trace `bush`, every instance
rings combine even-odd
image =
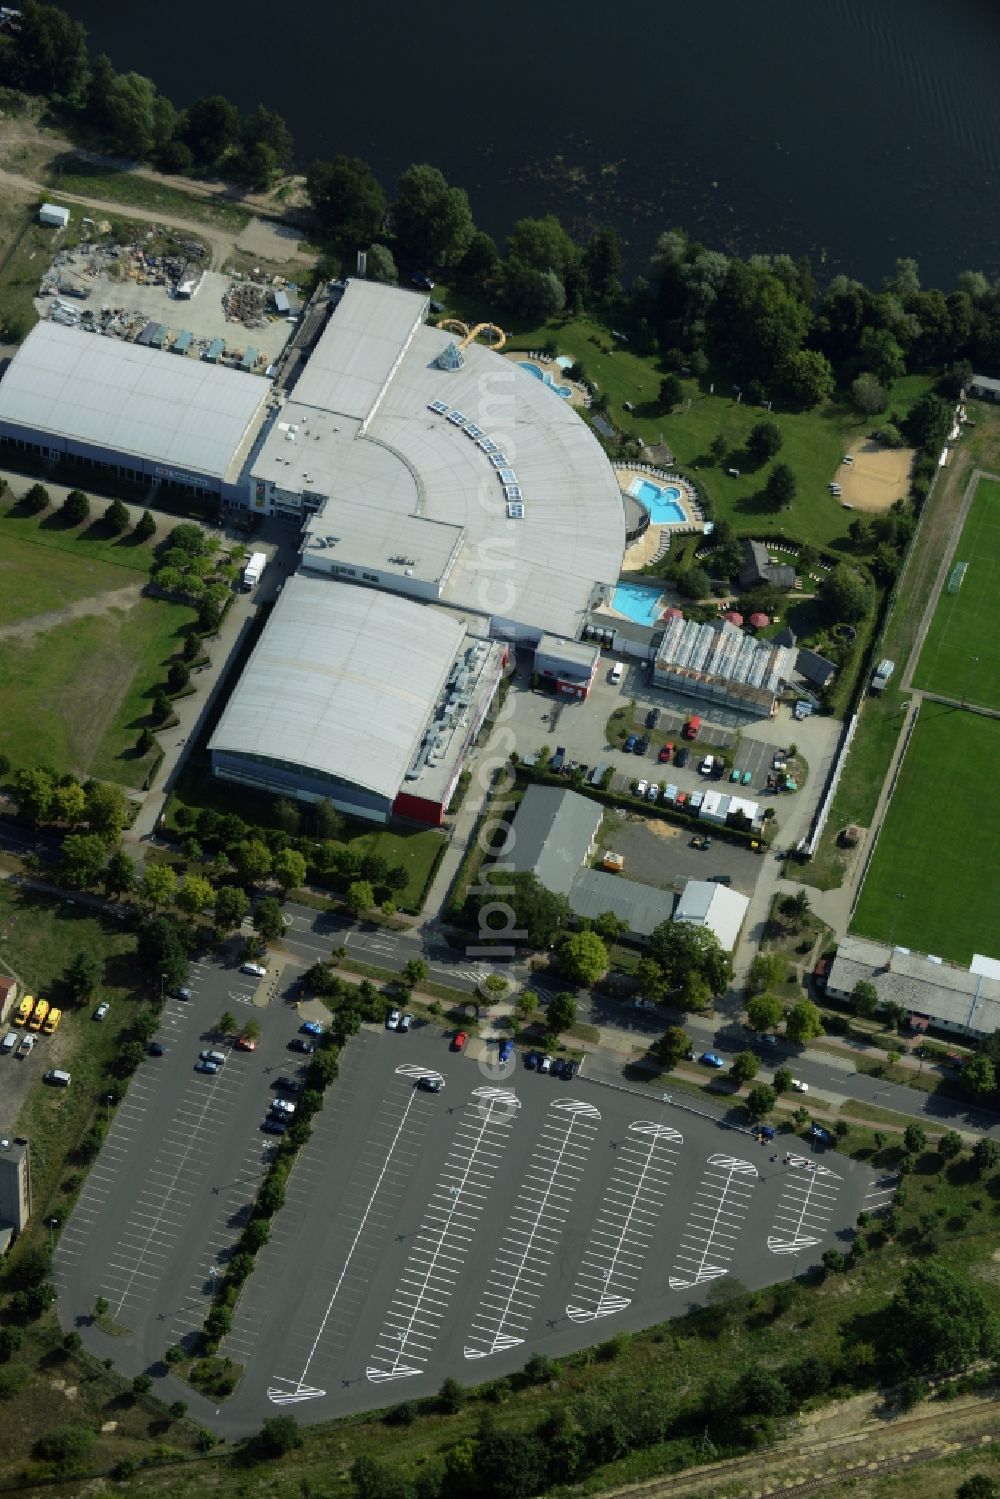
[[[255,1444],[258,1452],[267,1457],[280,1457],[301,1446],[303,1439],[297,1423],[291,1415],[271,1417],[264,1422]]]
[[[90,1429],[75,1423],[68,1422],[55,1426],[37,1439],[32,1450],[35,1456],[62,1469],[69,1469],[84,1461],[89,1454],[94,1442],[94,1434]]]

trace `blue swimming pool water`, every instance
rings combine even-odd
[[[615,589],[612,601],[613,608],[634,622],[649,626],[655,623],[661,611],[662,590],[654,585],[620,584]]]
[[[680,504],[681,492],[677,486],[660,486],[646,479],[635,479],[632,484],[629,491],[649,512],[653,524],[676,524],[686,521],[687,517]]]
[[[572,393],[571,387],[559,384],[555,382],[550,372],[544,371],[537,365],[529,361],[519,361],[520,367],[545,384],[563,399],[569,399]]]

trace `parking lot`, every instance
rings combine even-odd
[[[250,1211],[272,1147],[260,1127],[270,1101],[270,1078],[295,1069],[295,1058],[285,1049],[297,1026],[279,1000],[266,1007],[253,1006],[259,980],[213,964],[194,964],[191,1001],[168,999],[157,1038],[165,1055],[148,1057],[135,1074],[57,1247],[53,1278],[58,1290],[60,1319],[65,1327],[86,1326],[97,1298],[104,1297],[117,1335],[113,1338],[88,1328],[106,1355],[126,1345],[140,1353],[144,1364],[162,1358],[167,1346],[183,1341],[201,1325],[228,1253]],[[232,1010],[241,1026],[252,1017],[262,1029],[255,1051],[242,1051],[216,1036],[214,1026],[225,1008]],[[195,1070],[200,1051],[221,1048],[228,1060],[215,1074]]]
[[[869,1170],[830,1151],[788,1156],[685,1106],[579,1076],[570,1083],[525,1070],[520,1059],[500,1070],[493,1045],[456,1054],[436,1026],[401,1035],[365,1027],[341,1058],[341,1070],[290,1181],[288,1193],[221,1351],[246,1367],[226,1417],[251,1427],[276,1408],[292,1406],[299,1421],[317,1421],[434,1393],[448,1375],[472,1384],[517,1370],[536,1349],[557,1356],[626,1329],[635,1330],[701,1303],[711,1283],[729,1273],[755,1288],[802,1272],[831,1247],[843,1248],[872,1179]],[[437,1094],[419,1086],[428,1075],[443,1079]]]

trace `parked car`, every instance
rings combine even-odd
[[[719,1069],[723,1068],[725,1064],[723,1058],[714,1052],[706,1051],[699,1056],[698,1061],[702,1064],[715,1069]]]
[[[253,962],[247,962],[242,964],[240,970],[242,973],[261,978],[267,975],[267,970],[265,966],[261,964]]]
[[[323,1027],[321,1023],[313,1020],[307,1020],[301,1024],[300,1031],[304,1034],[319,1036],[323,1034]]]
[[[566,754],[566,750],[564,746],[558,746],[550,761],[550,769],[554,772],[561,772],[565,762]]]
[[[710,775],[715,764],[715,756],[709,755],[704,758],[699,767],[699,774],[706,776]]]
[[[463,1031],[457,1032],[452,1041],[451,1046],[454,1051],[462,1051],[468,1040],[468,1034]]]
[[[257,1043],[254,1038],[244,1036],[240,1036],[235,1043],[237,1049],[244,1051],[255,1051]]]
[[[685,807],[688,801],[688,794],[683,791],[678,791],[675,801],[675,805],[679,808]]]
[[[742,784],[745,786],[749,786],[752,781],[752,775],[750,770],[746,769],[743,773],[742,778]]]
[[[636,797],[645,797],[648,789],[648,782],[644,779],[639,779],[636,784],[635,789],[635,793]]]
[[[623,745],[623,752],[628,753],[633,753],[638,743],[638,735],[633,733],[628,735]]]
[[[310,1040],[301,1036],[295,1036],[288,1044],[288,1049],[304,1054],[309,1055],[315,1051],[315,1044]]]
[[[690,740],[696,739],[701,727],[701,720],[699,716],[693,714],[685,723],[682,730],[684,737]]]
[[[199,1059],[195,1064],[194,1070],[201,1073],[214,1074],[218,1072],[219,1068],[217,1064],[205,1059]]]
[[[21,1038],[17,1053],[20,1058],[29,1057],[37,1041],[37,1036],[29,1034],[24,1034]]]
[[[664,788],[662,799],[665,803],[675,803],[678,793],[678,789],[675,784],[671,783]]]
[[[392,1030],[397,1029],[401,1016],[401,1012],[397,1009],[392,1009],[386,1017],[385,1028]]]
[[[570,1080],[575,1076],[579,1069],[579,1063],[574,1059],[569,1059],[564,1062],[563,1071],[563,1076],[565,1080]]]
[[[295,1078],[284,1075],[280,1075],[271,1083],[271,1087],[296,1094],[302,1091],[302,1082]]]
[[[798,1092],[804,1093],[809,1091],[809,1086],[806,1082],[793,1078],[791,1083],[792,1089]]]
[[[282,1135],[286,1132],[288,1125],[287,1121],[276,1116],[268,1116],[263,1122],[261,1126],[261,1130],[268,1133]]]
[[[414,1017],[412,1013],[406,1012],[400,1018],[397,1029],[402,1032],[408,1032],[411,1028],[413,1023]]]
[[[711,846],[711,837],[697,834],[692,836],[690,842],[690,846],[696,849],[703,850],[708,850]]]
[[[658,759],[660,763],[668,763],[673,753],[674,747],[673,742],[666,742],[661,747],[658,754]]]
[[[647,795],[647,801],[654,802],[658,799],[659,793],[659,785],[654,782],[650,782],[646,795]]]
[[[834,1138],[832,1133],[814,1122],[810,1127],[810,1135],[821,1144],[834,1144]]]
[[[540,1073],[550,1073],[552,1069],[553,1061],[552,1057],[548,1055],[544,1055],[540,1058],[538,1069]]]
[[[732,877],[727,874],[716,874],[709,877],[710,881],[729,887],[732,885]]]
[[[216,1049],[203,1049],[199,1054],[199,1059],[213,1064],[217,1070],[225,1066],[226,1060],[226,1054]]]
[[[506,1065],[510,1060],[514,1052],[514,1044],[513,1040],[507,1039],[501,1045],[499,1053],[499,1061],[501,1065]]]
[[[67,1071],[60,1069],[49,1069],[43,1075],[43,1080],[48,1084],[57,1086],[68,1087],[71,1082],[71,1074]]]
[[[624,663],[617,661],[612,664],[609,674],[609,683],[616,685],[621,682],[623,675],[624,667]]]
[[[730,782],[735,783],[740,783],[741,773],[738,767],[734,767],[730,774]]]
[[[0,1053],[5,1054],[9,1054],[13,1052],[17,1044],[18,1038],[17,1032],[11,1030],[3,1039],[2,1043],[0,1043]]]
[[[147,1050],[148,1055],[155,1057],[161,1057],[165,1055],[165,1049],[161,1043],[154,1041],[149,1043]]]
[[[649,741],[648,737],[644,736],[639,739],[634,751],[636,755],[645,756],[649,748]]]
[[[436,1093],[441,1091],[444,1085],[442,1078],[436,1074],[426,1075],[426,1074],[418,1078],[417,1087],[422,1090]]]
[[[650,729],[655,729],[659,721],[660,715],[660,709],[655,707],[648,711],[645,718],[646,727]]]
[[[93,1019],[96,1021],[103,1021],[109,1012],[110,1008],[110,1004],[106,1001],[98,1004],[94,1012]]]
[[[172,997],[180,1001],[189,1001],[193,998],[191,989],[186,987],[181,987],[172,991]]]
[[[676,752],[674,756],[674,763],[677,768],[683,768],[688,762],[690,755],[689,749],[682,745]]]
[[[296,1109],[296,1105],[280,1098],[274,1098],[269,1105],[272,1113],[279,1116],[290,1116],[294,1114]]]
[[[689,801],[689,808],[691,812],[696,812],[700,810],[703,804],[705,793],[700,790],[693,792]]]
[[[556,1058],[553,1060],[551,1072],[554,1077],[563,1077],[565,1065],[563,1058]]]
[[[538,1068],[541,1060],[541,1054],[536,1051],[530,1051],[525,1058],[525,1066],[527,1070],[534,1070]]]

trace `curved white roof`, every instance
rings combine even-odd
[[[392,595],[337,582],[294,576],[288,580],[210,741],[210,749],[291,763],[332,775],[390,799],[396,796],[466,631],[463,625],[447,613]]]
[[[511,360],[475,343],[464,350],[462,367],[450,372],[433,363],[453,339],[448,333],[409,320],[422,300],[401,290],[351,282],[282,413],[282,428],[271,432],[251,472],[280,489],[328,497],[321,511],[322,529],[363,550],[365,517],[376,511],[442,522],[463,529],[463,546],[440,594],[442,602],[513,622],[533,631],[575,638],[593,601],[594,584],[613,585],[618,579],[625,541],[624,505],[615,472],[591,430],[566,401]],[[434,401],[462,414],[502,451],[514,473],[523,515],[510,517],[503,485],[487,453],[443,412],[429,409]],[[400,362],[392,368],[390,326],[399,341]],[[368,369],[354,353],[370,346],[373,363]],[[314,380],[308,371],[315,360],[319,374]]]

